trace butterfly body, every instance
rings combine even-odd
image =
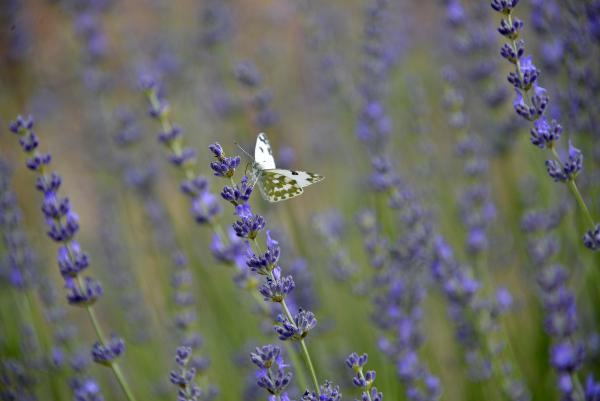
[[[324,177],[317,174],[297,170],[277,169],[275,163],[272,153],[272,149],[268,140],[264,133],[260,133],[257,138],[255,149],[255,155],[252,169],[253,181],[257,184],[264,199],[270,202],[277,202],[289,199],[297,196],[303,193],[303,188],[324,179]]]

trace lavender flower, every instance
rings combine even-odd
[[[342,398],[342,394],[338,386],[329,381],[325,381],[320,387],[320,392],[318,393],[311,392],[307,390],[301,397],[300,401],[340,401]]]
[[[105,345],[99,342],[95,343],[92,349],[92,355],[94,362],[104,365],[108,366],[112,364],[116,358],[123,354],[125,348],[124,341],[120,338],[113,334],[110,341]]]
[[[568,287],[568,273],[562,266],[551,262],[558,251],[557,247],[548,249],[541,259],[534,246],[547,240],[553,236],[550,231],[557,226],[562,216],[558,215],[554,224],[539,224],[535,226],[528,224],[522,224],[527,228],[531,238],[530,255],[539,268],[537,279],[545,312],[544,327],[546,331],[552,338],[552,345],[550,351],[550,363],[556,371],[558,380],[557,385],[564,399],[580,396],[572,381],[583,362],[584,356],[584,345],[578,335],[579,322],[577,308],[575,302],[575,297]],[[537,212],[539,216],[552,216],[556,212],[550,211],[545,213]],[[523,220],[531,220],[531,214],[525,216]],[[534,236],[537,232],[540,235]]]
[[[160,123],[162,131],[159,135],[159,142],[169,149],[170,153],[169,160],[185,177],[180,186],[181,192],[189,197],[191,205],[191,210],[197,223],[204,225],[213,225],[221,212],[221,208],[217,201],[216,196],[209,191],[207,179],[200,175],[195,174],[194,169],[196,162],[194,149],[190,147],[184,147],[181,128],[172,123],[169,117],[169,108],[167,102],[159,96],[158,83],[151,75],[141,75],[140,80],[140,85],[150,104],[149,114]]]
[[[346,360],[346,365],[354,371],[355,375],[353,378],[353,384],[362,390],[362,400],[375,401],[379,401],[383,400],[383,394],[377,390],[377,388],[373,386],[376,375],[375,371],[369,371],[363,372],[363,368],[368,359],[368,355],[364,354],[361,356],[352,352]]]
[[[287,366],[284,362],[279,347],[270,344],[265,346],[256,348],[256,352],[250,353],[251,360],[259,369],[257,376],[257,385],[265,390],[270,394],[277,396],[283,395],[285,390],[291,382],[292,377],[292,373],[286,370]]]
[[[266,222],[264,217],[252,213],[251,208],[247,205],[236,206],[236,212],[239,218],[232,226],[235,232],[238,237],[252,240],[256,239],[257,235],[265,228]]]
[[[211,162],[210,166],[213,171],[215,176],[220,177],[227,178],[231,178],[235,173],[236,168],[238,168],[241,160],[239,156],[231,157],[227,157],[224,155],[222,147],[218,143],[214,143],[209,148],[218,161]]]
[[[19,142],[24,152],[28,157],[26,164],[29,169],[37,173],[36,189],[44,195],[42,209],[48,228],[47,235],[54,241],[60,244],[57,261],[67,290],[67,300],[72,305],[85,307],[93,323],[99,342],[94,346],[94,350],[111,352],[111,358],[95,358],[96,362],[108,364],[113,371],[122,389],[129,401],[136,400],[128,386],[118,364],[113,360],[123,352],[122,341],[117,337],[113,337],[110,342],[106,341],[96,317],[92,306],[101,295],[103,291],[101,284],[89,277],[81,277],[81,273],[89,266],[89,260],[87,256],[81,249],[75,238],[79,228],[79,218],[71,209],[69,199],[61,197],[58,193],[61,183],[61,177],[55,172],[48,174],[47,170],[51,162],[50,154],[40,153],[38,149],[39,142],[37,136],[33,131],[34,121],[30,116],[27,120],[19,115],[16,120],[10,124],[10,130],[19,137]],[[100,352],[107,356],[110,352]]]
[[[104,399],[101,393],[100,388],[97,382],[92,379],[88,378],[76,378],[71,381],[70,385],[74,395],[74,400],[79,401],[103,401]]]
[[[201,389],[196,382],[196,370],[194,367],[190,366],[192,361],[192,350],[190,347],[182,346],[177,348],[175,356],[175,360],[177,365],[177,369],[171,371],[169,376],[171,383],[178,387],[178,399],[189,401],[199,401],[212,399],[216,394],[208,390]]]
[[[274,125],[278,122],[279,118],[278,114],[272,109],[271,105],[273,98],[273,94],[271,90],[263,86],[261,74],[255,64],[249,61],[244,61],[237,63],[234,69],[234,74],[238,82],[250,91],[249,99],[245,100],[246,107],[253,116],[253,121],[254,126],[257,130],[262,131]]]
[[[391,131],[391,121],[384,111],[383,102],[383,91],[389,67],[385,54],[385,39],[383,26],[386,10],[389,4],[387,0],[372,0],[367,6],[365,12],[364,41],[364,63],[363,78],[361,86],[362,104],[356,127],[357,137],[374,149],[382,150]]]
[[[82,46],[83,69],[83,79],[88,88],[95,92],[99,92],[107,88],[108,82],[108,76],[104,70],[103,66],[107,58],[109,47],[108,38],[102,25],[102,15],[103,7],[95,2],[88,2],[86,3],[81,3],[79,7],[75,7],[73,16],[74,20],[74,30],[77,38],[80,42]]]
[[[228,4],[215,0],[210,0],[205,3],[201,9],[201,17],[200,15],[202,29],[200,33],[200,43],[211,50],[224,42],[232,34],[233,26],[231,11]]]
[[[6,258],[0,266],[4,267],[0,272],[2,279],[15,288],[21,290],[28,291],[36,285],[36,272],[34,271],[35,261],[34,254],[28,246],[25,234],[20,227],[22,223],[22,214],[17,204],[15,195],[10,188],[10,169],[4,160],[0,159],[0,230],[2,231],[6,253]]]
[[[279,324],[275,326],[275,330],[278,335],[280,340],[293,340],[298,341],[304,339],[308,334],[308,332],[316,326],[317,321],[313,313],[309,311],[306,311],[300,308],[295,316],[291,319],[288,317],[283,315],[279,315],[277,320]]]
[[[290,340],[300,342],[302,352],[312,379],[316,394],[320,394],[319,385],[309,352],[304,339],[317,323],[316,318],[312,312],[305,310],[300,307],[294,316],[286,303],[286,298],[296,286],[292,276],[284,276],[278,264],[280,257],[280,248],[278,242],[272,238],[269,229],[266,233],[266,251],[262,252],[258,239],[258,235],[266,226],[266,220],[261,216],[253,213],[251,206],[247,203],[252,190],[248,188],[247,197],[239,197],[233,202],[226,197],[223,198],[230,201],[235,209],[235,213],[239,218],[232,226],[237,236],[248,240],[248,249],[246,263],[252,272],[264,280],[258,290],[265,300],[280,304],[283,313],[278,315],[274,329],[281,341]],[[221,145],[215,144],[210,145],[209,149],[218,161],[225,158]],[[243,177],[240,184],[236,185],[232,177],[229,177],[233,187],[239,188],[247,183],[248,177]],[[231,192],[225,188],[224,191]],[[220,176],[225,178],[225,174]]]
[[[34,379],[31,375],[31,373],[27,371],[21,362],[11,358],[5,358],[0,364],[0,398],[8,400],[14,399],[15,400],[34,401],[36,398],[33,392]]]
[[[423,342],[423,335],[420,322],[422,314],[421,309],[425,294],[424,286],[425,268],[430,258],[429,243],[431,239],[431,230],[423,212],[410,190],[395,187],[388,200],[389,206],[405,227],[397,245],[392,245],[388,239],[382,235],[373,212],[365,211],[360,214],[358,220],[375,275],[373,284],[377,290],[374,299],[375,311],[373,319],[382,332],[378,341],[380,350],[391,359],[396,366],[398,376],[405,385],[406,395],[412,400],[436,400],[440,393],[439,380],[429,372],[425,363],[420,360],[418,352]],[[366,356],[360,357],[353,355],[348,359],[348,364],[359,366],[366,364]],[[365,389],[364,400],[381,397],[372,389]]]
[[[262,78],[257,68],[254,64],[249,61],[243,61],[238,63],[235,67],[234,74],[237,80],[242,84],[248,87],[255,87],[260,85]]]
[[[266,301],[277,302],[282,302],[286,297],[294,288],[295,284],[292,276],[281,277],[279,270],[275,270],[273,274],[275,278],[268,277],[264,283],[259,289],[259,291]]]
[[[460,214],[464,225],[467,231],[466,246],[467,251],[475,257],[486,249],[488,245],[487,231],[495,217],[495,206],[491,199],[489,186],[486,178],[488,167],[487,161],[484,156],[486,152],[477,136],[472,133],[468,123],[468,118],[463,103],[463,96],[457,86],[457,72],[447,67],[444,72],[447,85],[444,98],[446,106],[449,112],[449,124],[456,129],[459,135],[456,151],[461,160],[465,160],[463,170],[468,180],[468,184],[461,193],[460,202]]]
[[[57,260],[68,291],[67,300],[74,305],[85,306],[93,304],[103,292],[99,283],[86,276],[83,280],[78,276],[89,266],[89,259],[86,253],[82,251],[79,243],[74,239],[79,227],[79,217],[71,209],[69,198],[61,198],[58,193],[61,183],[61,177],[55,173],[47,174],[46,170],[50,164],[51,160],[50,154],[42,154],[37,150],[38,140],[33,128],[34,123],[32,118],[25,119],[20,116],[11,125],[11,131],[20,137],[19,141],[24,152],[28,155],[27,166],[38,174],[36,187],[44,196],[42,208],[48,227],[47,235],[56,242],[62,244],[59,249]]]
[[[172,291],[173,311],[174,337],[178,344],[188,347],[197,352],[203,341],[202,337],[196,329],[195,296],[193,291],[194,279],[194,274],[189,265],[186,255],[180,248],[175,238],[174,228],[170,220],[165,206],[158,197],[156,177],[153,172],[153,164],[133,161],[134,157],[131,153],[132,149],[128,149],[130,152],[126,161],[125,179],[132,187],[144,207],[144,211],[151,224],[156,242],[161,250],[170,256],[172,269],[170,282]],[[132,148],[139,140],[140,136],[124,134],[137,131],[133,125],[132,117],[129,117],[121,132],[117,137],[117,143],[123,147]],[[189,361],[189,366],[195,368],[197,373],[208,368],[210,361],[197,355]],[[195,186],[202,191],[206,190],[204,180],[197,180]],[[129,177],[133,175],[140,175],[143,179],[133,180]],[[187,193],[193,194],[192,188],[186,188]],[[118,139],[128,137],[125,141]],[[135,174],[139,170],[142,174]]]
[[[345,232],[344,222],[342,216],[336,212],[332,211],[328,213],[319,214],[313,217],[313,225],[324,241],[327,247],[332,255],[332,259],[330,263],[330,269],[334,278],[344,281],[349,279],[357,273],[357,268],[351,260],[346,249],[342,245]]]
[[[522,21],[513,16],[513,10],[517,5],[519,1],[509,0],[492,0],[491,4],[492,8],[502,14],[498,32],[509,41],[502,46],[501,56],[514,66],[514,71],[509,73],[508,80],[514,88],[516,95],[514,106],[516,113],[525,119],[535,123],[531,131],[531,143],[539,147],[545,147],[551,151],[553,158],[546,161],[547,174],[556,182],[565,182],[573,194],[584,214],[590,229],[596,225],[575,183],[575,179],[583,168],[583,157],[580,150],[574,147],[569,140],[568,158],[561,157],[555,148],[561,132],[560,126],[557,122],[553,122],[553,128],[544,119],[544,113],[548,107],[549,99],[546,89],[540,86],[539,80],[540,72],[533,62],[532,57],[525,55],[525,42],[519,37],[524,25]],[[584,245],[590,244],[586,237]]]

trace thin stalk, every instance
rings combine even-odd
[[[321,394],[318,380],[316,374],[308,349],[304,340],[305,339],[300,339],[300,343],[305,360],[309,369],[315,390],[319,398]]]
[[[115,376],[119,384],[126,396],[129,401],[136,401],[136,399],[129,387],[129,386],[122,372],[118,363],[114,361],[109,365]],[[98,338],[103,345],[107,344],[106,338],[104,334],[101,326],[97,317],[94,309],[92,305],[88,305],[86,308],[89,317]],[[83,282],[82,284],[81,279],[78,275],[77,280],[78,285],[81,289]]]
[[[568,180],[567,184],[569,188],[575,197],[580,208],[583,212],[586,219],[591,229],[594,229],[595,224],[590,212],[585,202],[582,197],[574,180]]]

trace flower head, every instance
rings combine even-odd
[[[293,322],[286,317],[279,315],[277,320],[280,323],[274,326],[276,332],[281,340],[300,340],[307,336],[309,331],[315,327],[317,323],[316,318],[312,312],[304,310],[300,308],[295,316]]]
[[[270,394],[279,395],[285,390],[291,381],[292,376],[291,372],[286,371],[287,366],[284,362],[279,347],[270,344],[265,346],[256,348],[256,352],[251,353],[251,360],[259,369],[256,376],[258,386],[267,390]]]
[[[240,205],[236,207],[236,211],[240,219],[233,223],[232,227],[238,237],[252,240],[255,239],[259,232],[263,230],[266,224],[265,220],[262,216],[253,214],[250,206],[246,204],[247,205]]]
[[[110,340],[105,344],[98,342],[95,343],[92,349],[92,355],[94,362],[105,365],[109,365],[113,363],[115,359],[122,355],[125,349],[125,345],[123,340],[119,337],[113,334]]]

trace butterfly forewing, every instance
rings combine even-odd
[[[263,170],[259,178],[258,183],[261,193],[266,200],[270,202],[278,202],[292,198],[302,194],[303,190],[301,186],[299,186],[297,181],[284,175],[279,173],[278,170]]]
[[[275,169],[276,166],[269,141],[264,133],[260,133],[257,138],[255,148],[255,162],[260,168],[264,170],[271,169]]]

